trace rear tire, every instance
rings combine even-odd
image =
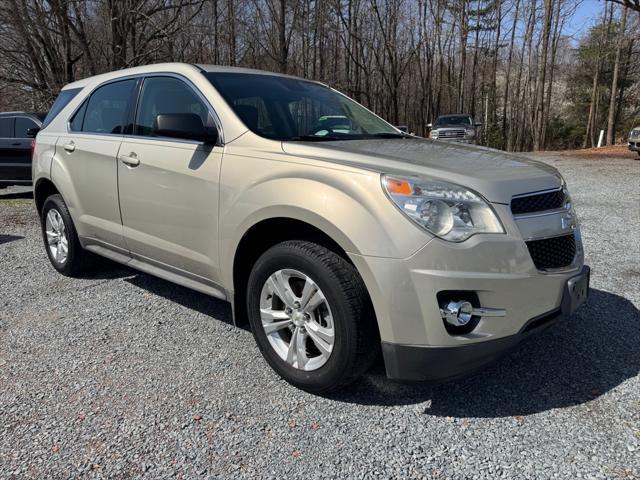
[[[292,385],[310,392],[324,394],[341,388],[356,380],[371,366],[379,351],[380,343],[374,312],[365,286],[355,267],[342,257],[322,246],[306,241],[286,241],[269,249],[256,261],[249,278],[247,292],[247,309],[253,335],[265,359],[280,376]]]
[[[60,273],[67,276],[75,276],[83,270],[89,263],[89,253],[83,249],[78,238],[76,230],[66,205],[61,195],[55,194],[50,196],[45,200],[41,213],[41,226],[46,252],[53,267]]]

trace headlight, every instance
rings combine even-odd
[[[460,242],[477,233],[504,233],[502,226],[494,211],[480,195],[461,186],[441,181],[431,180],[414,177],[406,177],[382,175],[382,186],[390,198],[402,212],[413,221],[433,234],[446,240]]]
[[[475,130],[471,129],[466,129],[465,132],[465,137],[468,138],[473,138],[475,135]]]
[[[430,133],[430,138],[435,139],[439,138],[438,137],[438,132],[434,130],[433,129]]]

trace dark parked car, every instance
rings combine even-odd
[[[0,188],[12,185],[31,185],[32,142],[39,129],[41,128],[46,115],[42,113],[22,112],[0,113]]]

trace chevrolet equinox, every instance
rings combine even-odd
[[[310,392],[323,393],[348,385],[368,369],[381,350],[388,378],[404,380],[445,380],[462,375],[486,365],[530,335],[569,316],[588,294],[589,268],[584,265],[580,231],[565,181],[554,168],[519,156],[485,148],[435,141],[405,134],[348,97],[321,83],[262,71],[204,65],[158,64],[100,75],[66,85],[56,100],[48,124],[37,135],[33,161],[33,183],[46,251],[54,268],[64,275],[77,275],[95,254],[232,303],[234,323],[247,319],[260,351],[273,369],[288,382]]]

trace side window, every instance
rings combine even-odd
[[[134,134],[142,136],[154,136],[154,129],[156,117],[160,114],[181,113],[190,113],[198,115],[201,119],[204,126],[211,129],[216,129],[214,120],[206,105],[194,91],[184,82],[178,79],[170,77],[151,77],[145,79],[140,100],[137,111]]]
[[[135,83],[134,79],[111,83],[103,86],[97,89],[90,97],[87,104],[81,132],[112,134],[122,134],[127,107]]]
[[[38,128],[38,125],[34,121],[29,118],[23,117],[16,117],[15,122],[15,138],[25,139],[30,137],[27,134],[28,129],[34,128]]]
[[[82,89],[83,88],[72,89],[62,90],[55,101],[45,118],[43,122],[43,129],[55,118]]]
[[[5,117],[0,119],[0,138],[13,138],[13,127],[14,117]]]
[[[76,112],[70,122],[70,130],[74,132],[78,132],[82,131],[82,128],[85,116],[88,101],[85,100],[81,106]]]

